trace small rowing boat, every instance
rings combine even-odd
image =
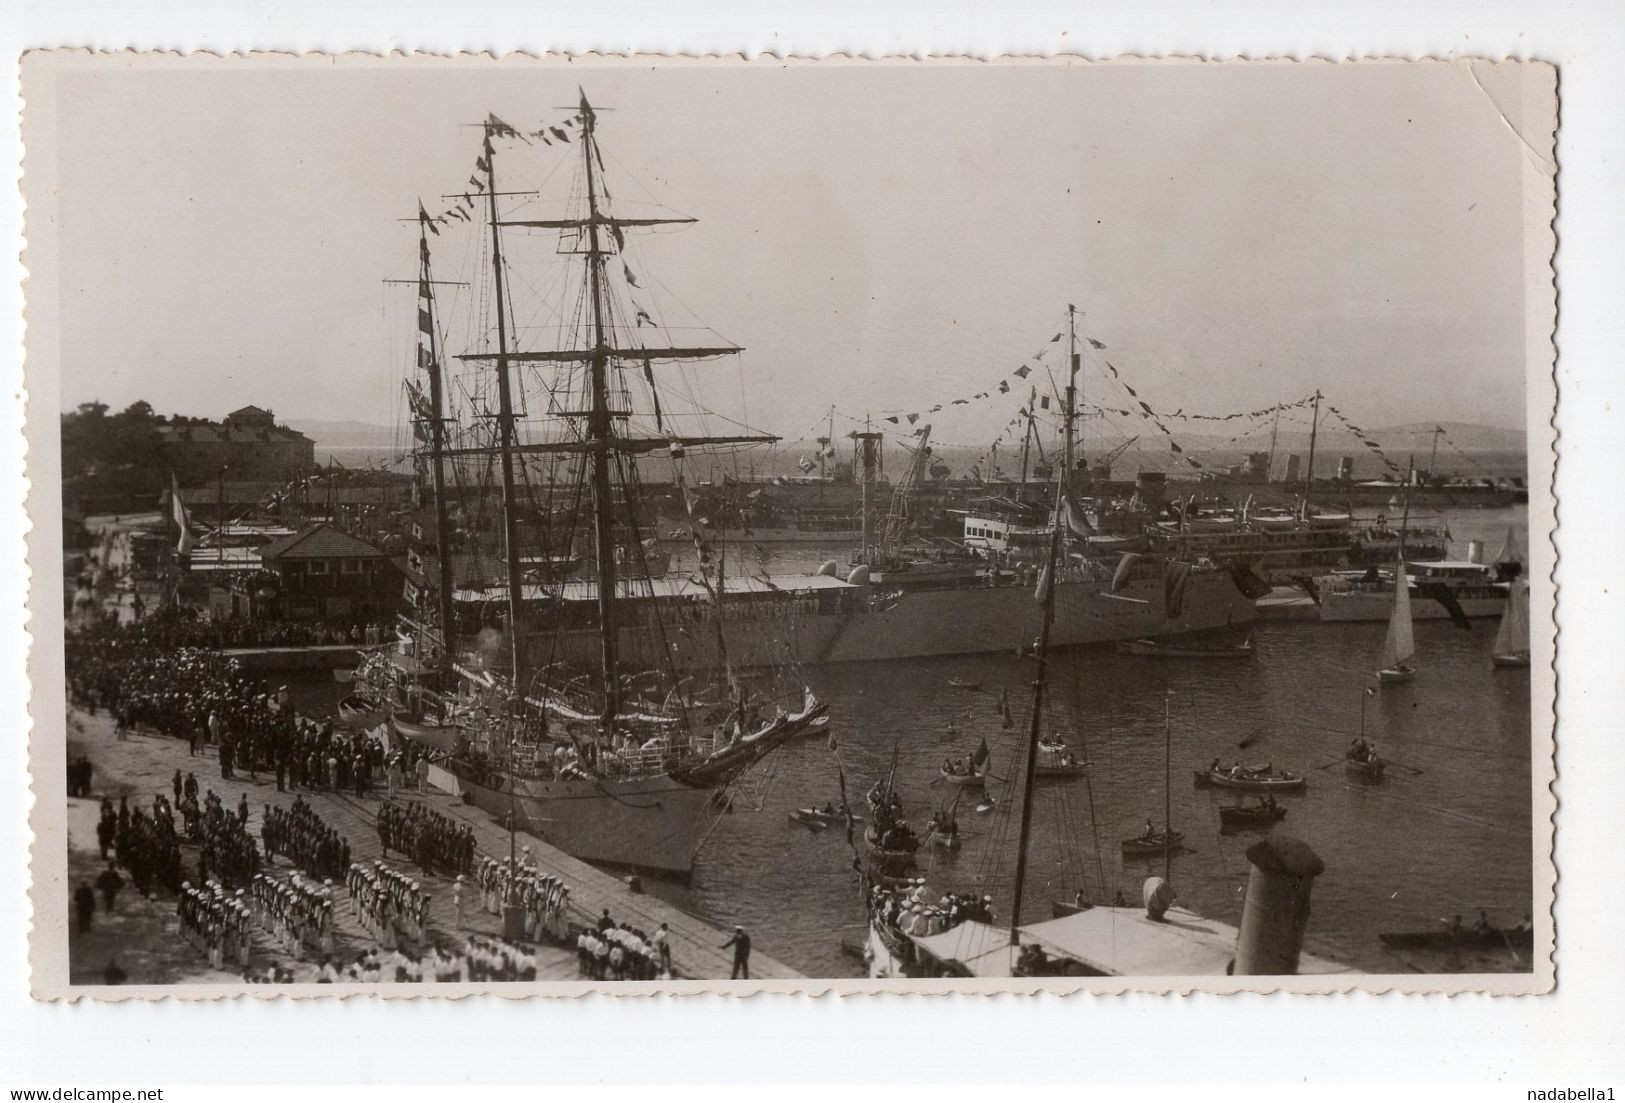
[[[1271,825],[1285,817],[1287,810],[1271,800],[1245,804],[1221,806],[1219,810],[1221,827],[1235,829]]]
[[[1158,832],[1148,836],[1143,835],[1135,838],[1122,840],[1121,849],[1124,857],[1160,856],[1166,852],[1180,849],[1183,838],[1182,832]]]
[[[1372,782],[1379,781],[1384,777],[1386,762],[1379,757],[1373,756],[1364,760],[1352,758],[1345,759],[1345,765],[1349,774],[1359,780]]]
[[[1046,736],[1038,743],[1038,753],[1035,759],[1034,772],[1036,777],[1060,777],[1075,776],[1086,772],[1088,764],[1076,758],[1066,742],[1059,736]]]
[[[789,813],[789,820],[800,823],[815,830],[819,830],[844,824],[847,819],[847,814],[839,809],[806,807],[797,809]],[[862,822],[862,817],[855,815],[851,817],[854,822]]]
[[[338,721],[346,726],[357,727],[373,727],[383,721],[385,713],[384,709],[358,694],[352,693],[341,699],[336,708]]]
[[[978,682],[963,680],[957,677],[950,677],[948,684],[954,688],[970,691],[976,691],[981,689],[981,684]]]
[[[1164,658],[1221,659],[1243,659],[1251,657],[1253,650],[1251,637],[1238,644],[1217,643],[1207,644],[1196,642],[1142,638],[1122,641],[1117,644],[1117,651],[1126,654]]]
[[[1275,792],[1299,790],[1306,787],[1306,780],[1303,775],[1290,771],[1275,772],[1269,765],[1242,766],[1238,764],[1228,768],[1220,766],[1194,772],[1195,782],[1198,787],[1209,786],[1241,791],[1260,792]]]
[[[1455,931],[1391,932],[1378,934],[1381,941],[1391,949],[1421,950],[1443,952],[1467,950],[1507,950],[1526,953],[1532,951],[1533,939],[1532,929],[1520,926],[1508,929],[1490,928],[1465,928]]]

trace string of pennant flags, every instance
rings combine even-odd
[[[1371,439],[1365,430],[1355,424],[1335,407],[1327,405],[1326,409],[1340,421],[1346,429],[1350,432],[1383,463],[1390,472],[1403,475],[1404,468],[1385,454],[1379,443]]]
[[[582,116],[577,113],[555,124],[546,124],[535,130],[522,130],[503,121],[493,114],[488,114],[481,152],[467,181],[467,190],[455,197],[452,205],[432,216],[420,203],[420,218],[432,234],[438,235],[442,228],[456,222],[472,222],[475,202],[485,194],[486,182],[480,174],[488,173],[493,153],[492,137],[518,141],[528,145],[567,145],[576,140],[581,132]]]

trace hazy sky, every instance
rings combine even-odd
[[[1246,410],[1320,389],[1366,426],[1444,418],[1515,427],[1523,424],[1523,249],[1519,187],[1527,154],[1501,114],[1517,119],[1517,75],[1445,65],[753,65],[481,67],[317,63],[271,72],[169,62],[157,68],[111,64],[24,91],[54,98],[58,123],[48,155],[31,143],[28,183],[54,182],[56,207],[30,197],[29,235],[52,232],[35,218],[54,214],[61,247],[59,344],[63,402],[149,400],[162,411],[216,416],[250,401],[289,417],[396,423],[411,337],[412,290],[382,283],[415,273],[415,202],[465,187],[488,110],[519,127],[562,120],[580,85],[603,108],[599,130],[617,197],[649,195],[700,224],[639,241],[633,259],[662,322],[694,315],[749,351],[741,359],[692,369],[712,409],[793,438],[811,429],[833,402],[846,416],[914,410],[990,388],[1052,337],[1069,301],[1139,393],[1159,409]],[[506,188],[567,182],[577,156],[572,148],[503,154]],[[968,444],[996,432],[1018,405],[1014,397],[937,417],[939,438]],[[466,230],[438,242],[443,279],[467,278],[479,260]],[[1109,404],[1127,404],[1093,375],[1084,387]],[[517,297],[548,285],[540,269],[522,276]]]

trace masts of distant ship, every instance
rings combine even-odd
[[[1075,305],[1068,303],[1068,324],[1069,348],[1067,386],[1065,396],[1065,418],[1063,467],[1061,481],[1063,488],[1072,478],[1074,463],[1074,443],[1080,355],[1078,351],[1075,319],[1076,311]]]
[[[449,524],[444,465],[445,441],[445,400],[441,363],[435,330],[435,306],[428,240],[428,217],[420,205],[420,305],[423,315],[420,319],[421,339],[426,342],[427,357],[419,366],[427,371],[429,378],[429,420],[431,479],[436,530],[435,543],[438,566],[438,607],[443,661],[449,662],[454,652],[455,621],[453,591],[453,569],[449,547]]]
[[[1301,514],[1305,521],[1309,515],[1310,501],[1313,491],[1313,478],[1319,419],[1319,405],[1322,398],[1321,393],[1318,389],[1313,397],[1310,440]]]
[[[585,172],[587,204],[588,272],[593,320],[593,336],[590,364],[590,410],[587,429],[588,440],[605,443],[612,434],[612,420],[608,403],[608,370],[609,352],[604,313],[603,266],[604,255],[600,238],[602,216],[598,208],[598,184],[594,164],[595,116],[583,93],[581,100],[582,137],[580,144]],[[615,582],[613,510],[609,452],[606,448],[596,448],[591,452],[594,526],[603,690],[601,721],[606,730],[612,729],[620,695],[617,656],[617,630],[614,612]]]
[[[507,366],[508,342],[505,277],[501,254],[501,238],[496,201],[497,188],[494,172],[494,157],[491,126],[487,122],[483,150],[491,231],[495,313],[500,361],[497,374],[498,408],[498,439],[500,458],[503,532],[508,594],[511,693],[515,707],[523,694],[521,679],[522,625],[522,580],[513,457],[516,429],[511,383]],[[515,721],[510,708],[509,724]]]

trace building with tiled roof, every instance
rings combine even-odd
[[[183,486],[196,486],[218,480],[222,476],[234,482],[261,480],[283,482],[309,473],[315,467],[314,442],[294,429],[277,425],[274,412],[251,405],[232,411],[222,422],[202,421],[163,424],[157,427],[168,465],[173,468]]]
[[[401,602],[403,575],[388,553],[323,521],[267,543],[258,550],[262,567],[277,576],[273,612],[282,618],[345,623],[365,623],[387,618]]]

